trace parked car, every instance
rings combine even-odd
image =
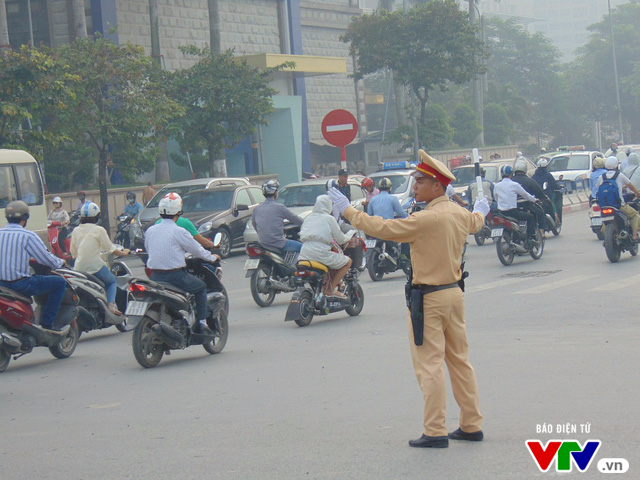
[[[474,165],[471,164],[458,167],[452,170],[453,175],[457,178],[451,184],[458,195],[463,195],[467,190],[470,183],[476,180]],[[513,166],[514,159],[504,159],[499,161],[483,162],[479,165],[485,170],[485,179],[495,184],[501,180],[500,170],[504,164]],[[528,166],[527,175],[531,176],[535,173],[536,166],[531,160],[526,159]]]
[[[260,186],[250,185],[240,186],[218,186],[192,191],[183,196],[183,216],[192,221],[200,234],[211,239],[219,232],[222,236],[218,252],[222,258],[228,257],[232,248],[244,246],[243,233],[246,226],[251,217],[254,208],[260,203],[265,201]]]
[[[558,182],[569,193],[579,189],[589,189],[589,178],[592,170],[593,160],[597,157],[605,156],[599,151],[591,151],[579,150],[577,151],[567,151],[556,155],[551,158],[548,166],[548,170]]]
[[[279,190],[277,201],[285,205],[294,213],[304,219],[310,214],[318,196],[326,193],[326,183],[331,178],[322,178],[320,179],[313,179],[289,184]],[[360,179],[365,177],[357,179],[349,177],[348,184],[351,185],[351,204],[357,208],[362,209],[361,204],[365,196],[360,186]],[[257,233],[253,227],[252,222],[248,221],[244,233],[244,242],[259,242]]]
[[[178,182],[167,185],[160,189],[137,216],[137,220],[140,222],[141,228],[145,230],[156,222],[160,218],[158,212],[158,203],[165,195],[171,192],[175,192],[182,196],[187,193],[195,190],[217,186],[230,185],[250,185],[249,179],[240,177],[224,177],[222,178],[203,178]]]

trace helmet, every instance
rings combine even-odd
[[[12,201],[7,204],[5,208],[5,217],[9,220],[27,220],[29,217],[29,207],[25,202],[21,201]]]
[[[126,199],[129,201],[134,201],[136,200],[136,196],[135,192],[131,191],[128,191],[126,195]]]
[[[548,159],[544,158],[540,158],[537,164],[537,166],[543,168],[547,167],[549,162]]]
[[[78,192],[77,190],[76,196],[81,197],[79,196],[86,197],[86,192],[81,190],[79,190]]]
[[[374,182],[371,178],[367,177],[365,177],[361,182],[361,187],[364,188],[374,186]]]
[[[57,196],[52,199],[52,203],[62,203],[62,201],[61,197]]]
[[[618,165],[618,161],[617,157],[612,155],[608,157],[605,161],[605,168],[608,170],[613,170],[617,169]]]
[[[273,180],[269,180],[262,185],[262,191],[265,196],[272,196],[276,194],[279,188],[279,182],[276,180],[271,179]]]
[[[338,185],[337,181],[333,179],[326,181],[326,190],[329,190],[330,188],[337,187]]]
[[[158,205],[159,213],[161,215],[177,215],[181,213],[183,204],[182,198],[178,194],[174,192],[170,192],[161,199]]]
[[[504,177],[511,176],[513,173],[513,169],[510,165],[506,164],[501,167],[501,176]]]
[[[392,186],[392,184],[389,178],[385,177],[381,179],[378,184],[378,188],[381,190],[390,190]]]
[[[526,173],[527,169],[527,164],[524,160],[520,159],[517,159],[514,163],[513,168],[514,172],[521,172]]]
[[[625,150],[626,155],[628,156],[632,153],[633,149],[629,146],[627,146]]]
[[[602,157],[595,157],[593,160],[593,167],[596,169],[600,169],[604,168],[605,164],[605,159]]]
[[[521,151],[517,151],[516,156],[517,157],[523,156],[523,153]]]
[[[84,205],[81,209],[81,217],[84,218],[90,218],[97,217],[100,213],[100,209],[97,204],[90,202],[88,202],[84,204]]]
[[[542,147],[540,151],[542,152],[540,153],[546,153],[547,151],[545,147]]]

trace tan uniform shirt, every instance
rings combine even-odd
[[[344,215],[354,226],[377,238],[410,244],[414,284],[444,285],[456,282],[461,278],[461,259],[463,247],[467,236],[478,231],[484,224],[484,216],[480,213],[473,213],[453,203],[444,195],[431,201],[424,210],[412,214],[404,219],[385,220],[379,217],[372,217],[351,207],[347,208]]]
[[[153,197],[156,193],[153,187],[149,186],[145,187],[143,191],[142,202],[143,206],[147,206],[146,205]]]

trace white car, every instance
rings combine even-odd
[[[600,151],[582,151],[569,151],[554,155],[551,159],[548,166],[548,170],[558,182],[560,185],[565,187],[567,192],[569,193],[579,189],[584,190],[589,190],[589,179],[593,164],[593,160],[598,157],[605,157]]]

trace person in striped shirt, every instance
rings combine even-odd
[[[65,262],[51,254],[37,234],[25,228],[29,217],[29,207],[23,201],[12,201],[5,207],[5,214],[8,224],[0,230],[0,286],[8,288],[26,296],[41,295],[47,295],[47,299],[42,309],[40,324],[42,328],[56,330],[54,323],[66,289],[66,282],[64,278],[58,275],[31,275],[29,267],[29,261],[32,257],[39,263],[55,269],[62,267]]]

